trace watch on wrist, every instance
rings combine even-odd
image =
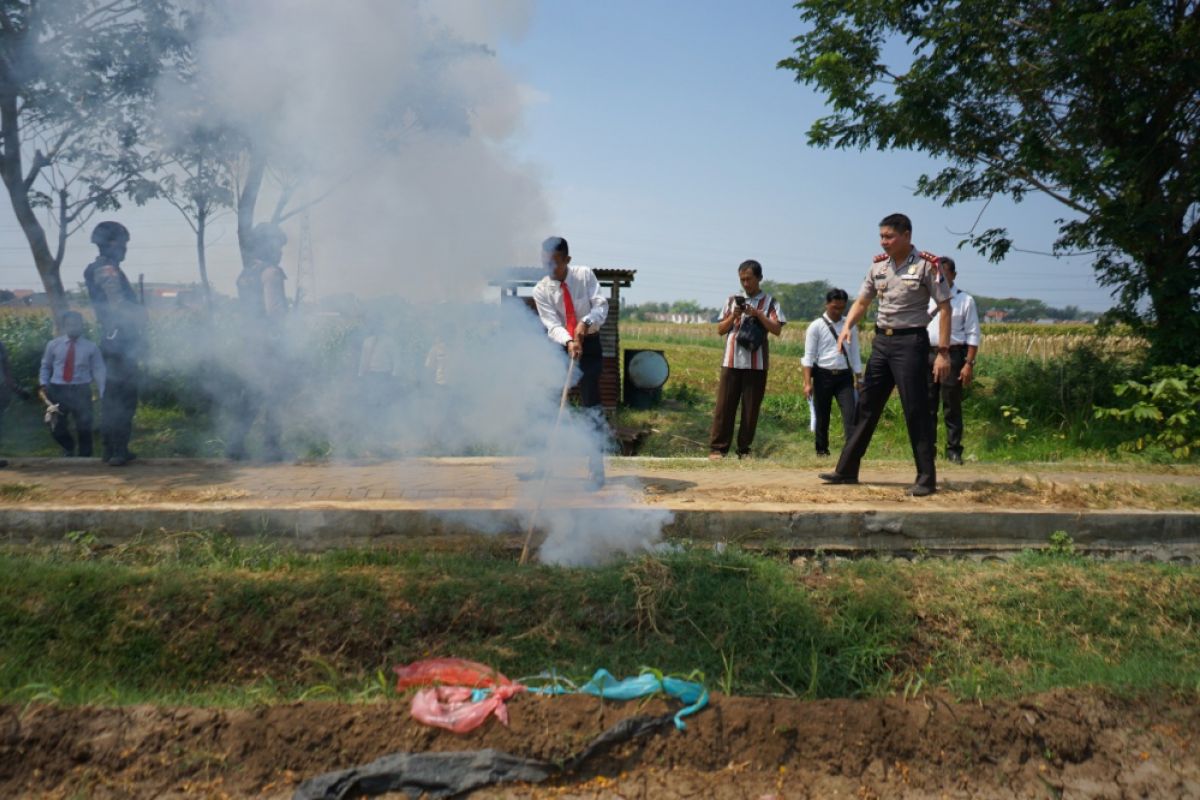
[[[939,346],[937,349],[939,355],[949,355],[949,347],[945,346]]]
[[[975,363],[975,359],[969,359],[964,362],[969,366],[973,367]]]

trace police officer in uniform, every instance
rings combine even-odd
[[[225,455],[234,461],[246,458],[245,439],[259,412],[263,415],[264,460],[279,461],[286,457],[280,445],[281,429],[278,399],[286,394],[284,386],[288,378],[283,345],[283,326],[288,310],[285,288],[286,276],[279,265],[287,238],[279,227],[271,223],[260,223],[249,233],[246,249],[250,259],[237,279],[238,303],[247,360],[241,367],[240,385],[234,388],[230,404],[231,428]]]
[[[124,226],[114,221],[104,221],[95,226],[90,241],[99,248],[99,256],[84,270],[84,279],[94,311],[101,327],[100,349],[107,368],[107,381],[101,404],[102,460],[113,467],[123,466],[135,457],[129,450],[133,418],[138,403],[139,363],[145,352],[145,311],[120,265],[125,258],[130,235]]]
[[[839,346],[849,348],[851,332],[876,296],[879,302],[875,336],[852,431],[842,451],[835,471],[818,476],[829,484],[857,484],[860,464],[893,387],[898,388],[917,469],[917,479],[907,492],[911,496],[927,496],[936,491],[934,433],[929,408],[929,380],[944,380],[949,370],[949,347],[939,347],[931,369],[928,360],[930,344],[926,326],[929,321],[928,306],[931,298],[940,310],[939,342],[950,342],[949,288],[938,272],[937,257],[912,246],[912,222],[903,214],[891,214],[880,222],[880,242],[885,252],[875,258],[838,339]]]

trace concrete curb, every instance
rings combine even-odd
[[[675,520],[663,530],[668,539],[735,543],[746,547],[807,551],[815,550],[892,553],[998,553],[1045,547],[1054,531],[1066,531],[1081,552],[1124,553],[1146,558],[1200,562],[1200,512],[1129,511],[1053,511],[839,510],[835,511],[670,509]],[[523,536],[529,513],[511,509],[376,509],[279,507],[270,508],[122,507],[0,508],[0,541],[12,544],[57,543],[70,532],[86,531],[113,543],[162,532],[215,531],[241,538],[268,538],[303,549],[319,550],[338,547],[412,544],[452,546],[456,540],[487,535],[509,538]],[[631,510],[663,507],[594,508],[596,518],[611,515],[614,525],[625,523]]]

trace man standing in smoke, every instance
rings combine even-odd
[[[603,431],[606,427],[600,413],[600,377],[602,370],[602,350],[599,332],[607,317],[609,303],[601,290],[597,277],[590,268],[570,265],[569,245],[564,238],[555,236],[544,241],[542,249],[542,260],[547,273],[534,288],[533,295],[538,314],[550,339],[564,348],[573,363],[578,362],[582,375],[578,385],[580,405],[592,415],[598,430]],[[592,482],[596,489],[604,485],[605,476],[602,452],[598,449],[590,455],[589,468]]]
[[[245,439],[260,409],[263,415],[264,460],[279,461],[286,457],[280,443],[281,431],[278,403],[286,377],[285,358],[282,337],[288,307],[284,285],[286,277],[279,265],[287,238],[279,227],[271,223],[261,223],[253,228],[244,244],[248,260],[237,280],[238,305],[244,354],[248,357],[239,370],[240,385],[233,391],[231,430],[226,449],[226,456],[234,461],[246,458]]]
[[[120,265],[125,258],[130,235],[124,226],[114,221],[104,221],[95,226],[90,241],[98,247],[99,255],[84,271],[84,278],[91,302],[101,329],[100,350],[107,368],[107,380],[101,403],[102,460],[112,466],[123,466],[135,457],[129,450],[133,419],[138,401],[139,361],[144,354],[146,317],[144,309]]]

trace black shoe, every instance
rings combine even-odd
[[[118,455],[111,457],[107,463],[111,467],[122,467],[126,465],[127,461],[123,456]]]
[[[933,494],[937,491],[932,487],[919,484],[915,484],[906,489],[906,495],[914,497],[925,497]]]
[[[827,457],[830,456],[830,451],[826,450],[817,450],[816,453],[817,456],[823,456]]]
[[[0,468],[2,468],[7,467],[9,462],[5,459],[0,458]]]
[[[963,465],[963,459],[961,453],[954,452],[947,455],[947,460],[951,463],[959,465]]]
[[[856,484],[859,482],[857,478],[845,476],[835,472],[821,473],[817,476],[827,484],[833,485],[844,484]]]

